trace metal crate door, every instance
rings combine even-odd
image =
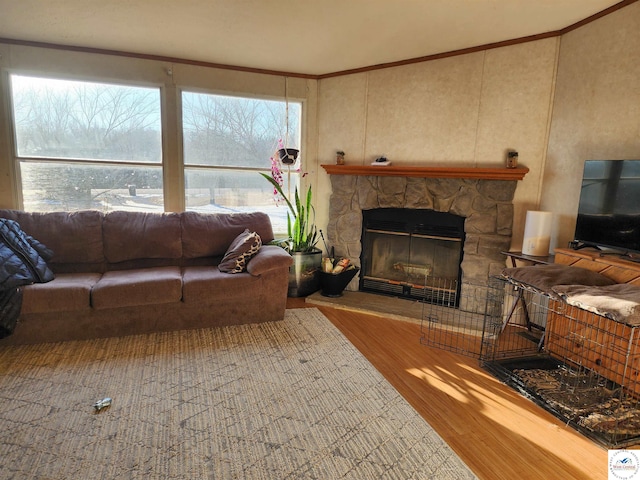
[[[453,305],[445,298],[434,296],[424,299],[421,323],[421,344],[476,358],[481,358],[487,354],[487,349],[492,348],[492,343],[502,325],[502,297],[496,290],[497,286],[494,281],[488,280],[486,284],[475,284],[463,282],[460,289],[458,306]],[[498,285],[503,292],[502,285]]]

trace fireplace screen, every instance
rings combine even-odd
[[[457,306],[460,280],[460,267],[464,234],[464,218],[455,215],[429,210],[399,209],[376,209],[363,212],[363,227],[360,290],[428,301],[436,300],[441,304]]]

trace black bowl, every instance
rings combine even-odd
[[[343,291],[349,283],[360,270],[358,267],[352,269],[346,270],[338,274],[334,274],[325,272],[321,272],[321,295],[328,297],[339,297],[343,295]]]

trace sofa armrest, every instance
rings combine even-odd
[[[271,270],[275,269],[284,268],[288,269],[293,262],[291,255],[279,246],[263,245],[255,256],[247,263],[247,272],[254,276],[259,276]]]

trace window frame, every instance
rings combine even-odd
[[[182,144],[181,91],[269,100],[297,102],[300,106],[299,131],[300,151],[307,152],[309,107],[314,108],[315,98],[309,89],[308,79],[289,77],[285,74],[259,76],[243,71],[224,71],[214,68],[153,60],[142,62],[128,58],[108,55],[104,56],[68,51],[59,51],[50,56],[50,50],[15,47],[11,61],[0,65],[0,86],[4,94],[0,100],[0,148],[6,159],[5,167],[6,179],[3,183],[8,189],[0,197],[7,208],[24,209],[23,182],[21,175],[21,162],[44,161],[45,159],[18,155],[13,108],[13,98],[10,80],[10,75],[20,75],[54,79],[140,87],[158,88],[160,93],[161,135],[162,162],[158,165],[161,169],[164,202],[159,211],[170,212],[185,212],[185,189]],[[314,162],[306,155],[299,164],[302,172],[309,172]],[[301,174],[300,185],[301,191],[309,184],[309,178]],[[152,166],[145,162],[124,164],[145,167]],[[104,166],[110,164],[103,160],[95,164]],[[58,162],[58,158],[51,158],[52,162]],[[287,87],[290,92],[287,99]],[[83,160],[76,160],[77,165]]]
[[[240,172],[248,172],[263,173],[270,175],[272,170],[270,164],[263,167],[249,167],[225,165],[188,164],[186,157],[186,143],[184,137],[185,132],[183,115],[184,111],[183,101],[185,93],[216,96],[240,99],[294,104],[298,105],[299,114],[295,136],[298,140],[297,144],[302,150],[305,112],[305,100],[282,97],[253,95],[247,93],[229,92],[212,89],[198,88],[186,86],[181,86],[177,89],[179,123],[179,132],[181,147],[181,160],[183,176],[183,211],[192,211],[187,204],[187,170],[201,170],[207,172],[236,170]],[[303,158],[295,164],[296,170],[287,171],[287,181],[291,182],[292,188],[297,187],[301,190],[303,179]],[[287,234],[284,221],[278,222],[271,217],[275,235],[283,237]],[[274,195],[270,199],[281,211],[285,216],[287,208],[284,202],[277,202]],[[278,142],[277,135],[274,139],[273,156],[275,156]],[[253,211],[262,211],[269,214],[268,210],[258,210]],[[268,182],[264,180],[265,185],[268,189]],[[278,224],[282,224],[279,230]],[[288,106],[284,107],[288,110]]]
[[[15,192],[18,208],[24,210],[24,182],[22,176],[22,164],[28,165],[38,163],[46,165],[57,165],[62,166],[66,164],[84,166],[106,167],[159,168],[162,179],[163,202],[160,211],[166,212],[166,181],[165,170],[166,158],[165,147],[166,133],[165,129],[166,121],[166,98],[164,85],[158,83],[120,80],[94,76],[79,76],[50,71],[40,71],[17,69],[7,69],[4,73],[5,85],[10,136],[9,147],[11,152],[13,173],[15,184]],[[18,154],[18,130],[17,126],[13,82],[13,76],[38,78],[48,80],[78,82],[114,86],[152,89],[158,91],[158,96],[160,139],[160,160],[152,162],[136,160],[100,159],[95,159],[75,157],[67,157],[45,156],[40,157]]]

